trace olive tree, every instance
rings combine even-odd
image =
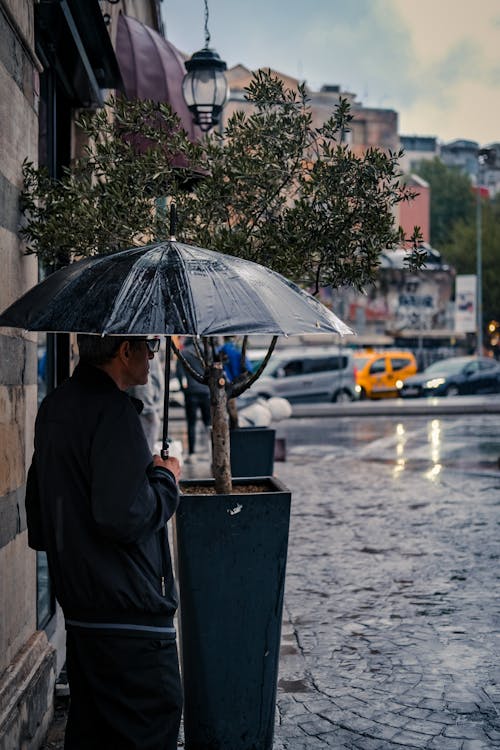
[[[209,134],[201,143],[192,144],[167,105],[113,98],[105,109],[83,117],[77,122],[89,141],[82,155],[56,181],[29,162],[24,167],[23,211],[25,223],[22,231],[29,249],[49,267],[88,255],[111,253],[146,240],[165,240],[170,232],[164,212],[158,209],[158,199],[167,195],[176,200],[179,217],[178,232],[183,241],[261,263],[317,293],[322,286],[352,285],[361,289],[375,280],[381,251],[408,242],[408,265],[418,267],[422,261],[417,227],[412,237],[406,239],[394,220],[397,204],[412,199],[412,193],[403,183],[398,165],[401,154],[369,148],[363,156],[355,155],[344,141],[352,118],[348,102],[342,99],[322,127],[314,127],[305,88],[290,90],[270,72],[257,72],[246,92],[250,111],[234,113],[223,132]],[[231,486],[226,402],[242,392],[258,378],[275,344],[274,339],[267,356],[257,373],[244,372],[235,382],[225,383],[213,342],[204,341],[199,344],[200,379],[210,387],[214,428],[213,433],[214,469],[217,491],[226,492]],[[246,345],[243,341],[242,360],[244,364]]]

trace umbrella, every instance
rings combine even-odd
[[[32,331],[91,333],[105,335],[176,335],[203,336],[256,334],[285,335],[323,332],[341,334],[353,333],[340,319],[308,293],[281,275],[259,264],[172,240],[129,249],[109,255],[80,260],[52,274],[25,294],[0,315],[0,326],[17,327]],[[168,421],[168,393],[165,394],[164,445]],[[166,385],[169,381],[170,347],[167,347]]]
[[[11,305],[0,317],[0,325],[18,327],[33,331],[93,333],[104,335],[186,335],[199,336],[238,335],[252,333],[279,335],[319,332],[346,334],[352,332],[339,318],[309,294],[281,275],[259,264],[171,240],[107,255],[77,261],[51,275]]]

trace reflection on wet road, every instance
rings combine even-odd
[[[279,433],[287,436],[287,462],[275,465],[275,473],[293,493],[278,699],[279,721],[274,750],[315,750],[326,746],[339,750],[487,750],[500,747],[500,585],[498,532],[500,523],[500,421],[497,415],[450,416],[439,418],[329,418],[294,420],[279,425]]]
[[[429,481],[435,481],[443,471],[451,470],[469,473],[494,473],[500,475],[499,465],[500,449],[500,420],[497,415],[459,415],[436,418],[420,417],[408,417],[403,421],[395,417],[340,417],[294,420],[279,425],[279,434],[286,437],[289,454],[306,456],[338,458],[354,454],[368,462],[381,462],[392,466],[395,479],[405,471],[418,471],[423,473]]]

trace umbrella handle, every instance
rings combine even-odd
[[[171,367],[171,337],[167,335],[166,340],[165,375],[164,398],[163,428],[162,437],[162,448],[160,453],[162,460],[166,460],[169,456],[168,424],[169,418],[170,377]]]

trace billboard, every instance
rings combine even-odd
[[[455,307],[455,331],[463,333],[475,332],[477,328],[477,279],[476,275],[456,275],[456,282]]]

